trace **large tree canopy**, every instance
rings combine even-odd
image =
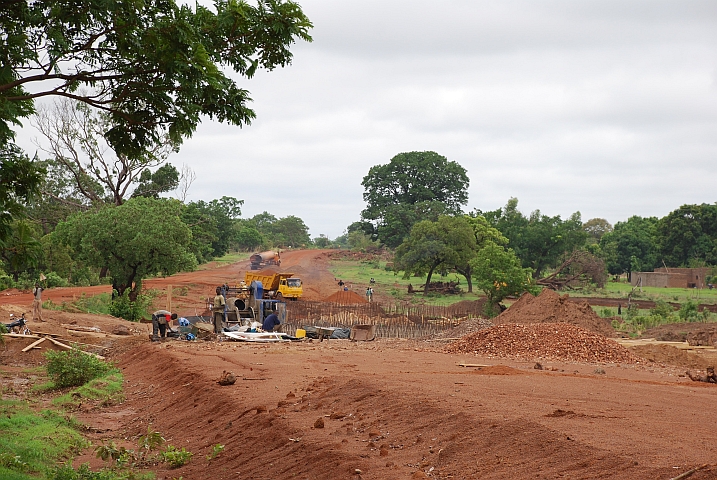
[[[475,234],[471,225],[464,216],[453,217],[449,216],[442,216],[436,221],[423,220],[414,225],[408,237],[396,250],[394,265],[395,271],[404,271],[404,278],[427,275],[423,294],[428,293],[428,287],[434,272],[445,272],[457,265],[466,265],[475,254],[476,247]]]
[[[585,245],[587,234],[584,230],[579,211],[573,214],[567,220],[562,220],[560,216],[549,217],[536,210],[527,217],[517,210],[518,199],[512,197],[503,209],[490,212],[483,214],[489,222],[509,239],[508,245],[520,259],[524,267],[533,269],[535,278],[539,278],[544,269],[550,267],[555,267],[564,253],[570,252]]]
[[[399,245],[408,234],[415,223],[424,219],[436,220],[440,214],[460,214],[461,206],[467,204],[467,191],[469,179],[464,168],[456,162],[450,161],[435,152],[427,151],[396,154],[387,165],[378,165],[371,167],[367,175],[363,178],[362,185],[365,190],[363,196],[368,205],[361,215],[364,220],[375,222],[378,239],[392,247]]]
[[[691,262],[704,262],[713,265],[717,264],[717,205],[711,204],[703,204],[699,205],[684,205],[669,214],[658,221],[656,226],[657,240],[657,248],[664,262],[669,266],[690,266]]]
[[[490,225],[483,215],[472,213],[464,216],[473,231],[475,242],[475,248],[477,252],[490,245],[504,246],[508,243],[508,239],[502,235],[500,231]],[[471,262],[463,262],[465,263],[455,265],[455,270],[466,278],[468,286],[468,292],[473,292],[473,285],[472,281],[473,271],[473,267]]]
[[[188,250],[191,239],[191,229],[179,218],[183,207],[179,201],[138,197],[129,200],[120,206],[109,206],[95,212],[86,212],[73,215],[66,222],[60,223],[54,233],[60,241],[72,247],[77,257],[98,268],[108,267],[114,290],[121,296],[126,290],[130,290],[130,298],[134,299],[139,292],[142,280],[151,275],[161,274],[169,275],[196,267],[196,258]]]
[[[24,205],[38,192],[43,176],[46,171],[39,163],[31,160],[15,145],[9,142],[4,144],[0,140],[0,247],[2,247],[11,235],[13,230],[11,226],[13,219],[24,214]]]
[[[645,217],[634,216],[623,222],[617,222],[612,232],[605,233],[600,240],[600,247],[609,273],[615,275],[627,272],[629,278],[632,271],[650,271],[657,266],[658,262],[655,240],[656,226],[658,221],[656,217]]]
[[[53,95],[74,99],[109,113],[109,124],[105,137],[117,153],[131,157],[142,156],[148,147],[159,142],[166,135],[177,145],[194,131],[202,115],[236,125],[245,125],[256,116],[248,106],[249,92],[240,88],[224,70],[225,66],[243,77],[252,77],[258,68],[271,69],[289,64],[293,56],[288,48],[298,39],[310,41],[309,31],[312,25],[297,3],[287,0],[259,0],[251,4],[241,0],[215,0],[213,10],[198,4],[189,5],[170,0],[10,0],[3,3],[0,19],[0,65],[0,145],[12,138],[12,126],[33,112],[33,99]]]

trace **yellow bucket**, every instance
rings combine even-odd
[[[296,329],[295,337],[298,338],[304,338],[306,335],[306,331],[303,329]]]

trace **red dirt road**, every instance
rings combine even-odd
[[[550,364],[560,371],[535,371],[531,364],[501,361],[505,365],[480,370],[456,366],[461,362],[497,364],[489,359],[427,351],[417,343],[380,340],[374,343],[354,344],[343,341],[266,346],[238,344],[147,344],[125,355],[121,362],[127,382],[128,401],[118,409],[128,414],[114,435],[135,436],[146,432],[149,423],[171,442],[196,453],[190,464],[175,471],[158,471],[158,478],[323,479],[451,478],[512,479],[596,478],[669,479],[696,466],[715,462],[714,451],[717,434],[710,416],[717,396],[717,386],[689,382],[668,368],[604,366],[605,374],[595,374],[593,365]],[[239,379],[234,386],[221,387],[215,383],[223,370],[231,370]],[[697,479],[716,478],[717,468],[710,466],[690,478]],[[226,449],[210,463],[205,458],[218,443]],[[314,428],[317,420],[322,418],[324,428]]]
[[[148,279],[144,281],[144,288],[165,291],[170,284],[173,288],[172,310],[182,316],[199,315],[204,309],[207,298],[213,298],[215,288],[225,283],[234,284],[244,279],[244,274],[249,268],[249,260],[219,267],[210,264],[195,272],[185,272],[169,277]],[[334,279],[327,269],[328,260],[326,251],[310,250],[298,250],[281,252],[282,263],[280,271],[293,272],[304,281],[304,299],[309,300],[321,300],[336,290]],[[43,294],[43,300],[50,300],[56,304],[77,299],[83,295],[90,296],[111,292],[111,286],[106,285],[87,287],[68,287],[47,289]],[[0,305],[28,305],[27,311],[31,311],[32,299],[31,292],[12,289],[0,292]],[[166,306],[166,295],[160,295],[155,301],[155,306],[163,308]]]
[[[114,357],[125,374],[126,402],[109,408],[86,402],[74,415],[88,426],[93,443],[108,439],[135,450],[138,436],[152,429],[161,432],[170,444],[194,453],[191,463],[170,471],[162,464],[152,468],[159,480],[248,479],[393,479],[416,478],[453,479],[670,479],[706,463],[689,480],[717,479],[717,433],[711,413],[717,399],[717,386],[692,382],[678,375],[684,370],[647,362],[636,366],[541,363],[556,370],[533,370],[533,363],[443,353],[442,342],[389,340],[360,343],[337,340],[271,345],[244,344],[231,342],[148,342],[145,329],[115,349],[126,353]],[[178,301],[180,314],[192,314],[191,308],[216,285],[242,276],[246,263],[147,281],[149,287],[186,286],[189,293]],[[324,255],[317,251],[283,253],[282,270],[294,271],[305,280],[306,298],[321,299],[337,290]],[[106,317],[49,312],[45,331],[65,332],[60,324],[99,325],[103,330],[123,321]],[[23,358],[18,352],[28,340],[8,339],[4,359],[16,362]],[[225,369],[238,377],[235,385],[222,387],[215,382]],[[89,451],[75,461],[103,464]],[[484,369],[458,367],[461,362],[493,365]],[[207,459],[216,444],[226,447],[215,459]],[[86,344],[104,341],[96,336]],[[112,342],[124,342],[114,335]]]

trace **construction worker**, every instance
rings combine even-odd
[[[278,331],[281,323],[276,312],[272,312],[269,316],[266,317],[263,323],[262,328],[265,332],[269,332]]]
[[[166,333],[168,325],[168,318],[174,321],[178,317],[176,313],[172,313],[166,310],[156,310],[152,315],[152,324],[153,328],[152,341],[160,340],[157,335],[158,331],[162,339],[166,338]]]
[[[223,332],[224,316],[225,305],[226,303],[224,297],[222,293],[221,287],[216,287],[216,296],[214,297],[213,308],[213,315],[214,333],[218,334]]]
[[[34,296],[32,308],[33,314],[33,321],[45,322],[42,316],[42,297],[41,299],[43,288],[39,283],[35,283],[35,285],[32,292]]]

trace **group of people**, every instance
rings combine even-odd
[[[222,287],[217,287],[213,303],[213,317],[214,333],[218,334],[223,332],[225,321],[226,300],[225,299],[222,291]],[[276,312],[273,312],[265,318],[263,322],[262,329],[266,332],[279,331],[281,323]]]

